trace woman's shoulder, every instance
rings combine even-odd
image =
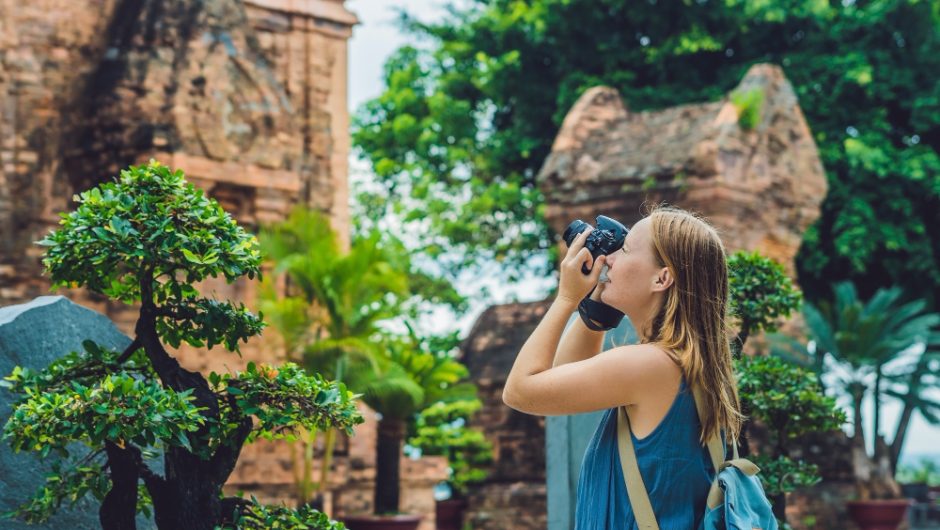
[[[659,345],[651,343],[641,343],[639,344],[625,345],[612,348],[608,351],[611,355],[620,356],[635,363],[641,363],[652,368],[661,368],[670,373],[675,373],[678,369],[681,373],[681,364],[676,353],[669,349]]]

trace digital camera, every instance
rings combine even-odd
[[[596,227],[588,236],[584,245],[589,251],[595,261],[599,256],[610,254],[618,250],[623,246],[625,238],[629,231],[623,224],[609,217],[598,215],[596,219]],[[576,237],[592,226],[581,220],[575,220],[569,224],[562,236],[569,248]],[[583,264],[582,273],[589,274],[590,270]]]

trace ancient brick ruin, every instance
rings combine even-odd
[[[49,282],[41,275],[40,248],[33,244],[57,223],[59,212],[70,210],[72,194],[109,179],[125,166],[153,158],[186,172],[188,179],[214,197],[248,229],[283,218],[295,204],[304,204],[328,213],[345,246],[349,234],[347,175],[349,144],[347,101],[347,42],[358,19],[337,0],[0,0],[0,306],[23,302],[49,292]],[[374,470],[374,415],[365,411],[370,420],[354,439],[342,441],[331,485],[343,492],[326,500],[336,514],[370,511]],[[263,500],[292,500],[290,451],[286,445],[259,443],[246,447],[227,487],[256,494]],[[446,466],[440,458],[403,462],[403,509],[429,514],[421,528],[433,529],[433,485],[446,476]],[[188,369],[225,371],[240,368],[250,360],[280,362],[278,348],[268,338],[248,343],[241,358],[217,349],[211,353],[184,349],[178,354]],[[71,299],[109,315],[126,332],[132,331],[134,312],[84,292],[66,292]],[[219,297],[255,303],[255,282],[209,281],[201,288]]]
[[[828,185],[813,139],[792,88],[779,67],[758,64],[750,69],[735,91],[760,90],[763,99],[759,121],[750,130],[739,124],[739,110],[728,96],[719,101],[685,105],[657,111],[631,112],[614,88],[596,87],[584,93],[567,115],[537,179],[547,201],[547,222],[557,235],[574,219],[592,220],[598,214],[613,216],[629,226],[642,217],[644,204],[663,201],[697,212],[711,221],[719,231],[729,251],[756,250],[782,263],[792,277],[796,274],[793,262],[804,232],[816,219]],[[464,359],[484,394],[484,408],[474,422],[486,431],[497,449],[493,476],[474,494],[469,510],[470,521],[486,521],[479,528],[546,528],[546,503],[544,468],[545,420],[516,414],[501,403],[502,387],[516,354],[547,308],[548,301],[492,307],[481,316],[464,345]],[[834,466],[825,476],[837,479],[844,466]]]

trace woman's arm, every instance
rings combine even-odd
[[[581,300],[597,283],[607,256],[601,256],[594,260],[591,253],[583,246],[592,229],[587,229],[573,240],[560,267],[560,276],[557,296],[539,324],[526,341],[520,351],[508,376],[504,391],[504,399],[510,393],[518,381],[552,368],[563,330],[567,321]],[[582,264],[591,267],[591,273],[586,275],[581,272]]]
[[[588,328],[579,316],[563,334],[554,359],[552,367],[591,358],[601,352],[605,331],[594,331]],[[592,299],[598,300],[604,284],[600,284],[592,295]]]

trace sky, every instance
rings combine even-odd
[[[347,0],[346,6],[359,17],[360,23],[353,31],[353,36],[349,43],[349,81],[348,98],[350,113],[354,112],[365,102],[381,94],[383,89],[382,68],[385,61],[398,47],[407,44],[415,44],[413,37],[403,34],[396,25],[396,8],[402,8],[424,21],[435,20],[447,15],[444,7],[448,2],[440,0]],[[544,278],[534,278],[517,286],[509,288],[495,280],[468,278],[460,284],[478,289],[484,284],[492,292],[496,304],[514,300],[531,301],[543,298],[546,288],[550,287]],[[940,458],[940,427],[930,427],[919,414],[914,416],[904,450],[906,460],[910,461],[925,453]],[[891,437],[900,412],[900,407],[891,402],[883,407],[883,430]],[[369,180],[370,174],[368,165],[357,159],[354,153],[350,156],[350,177],[352,181]],[[485,306],[478,303],[472,305],[467,314],[455,323],[464,337]],[[866,405],[866,421],[871,422],[873,404],[869,399]],[[442,313],[434,316],[435,320],[444,323],[449,316]],[[847,401],[842,406],[849,410]],[[447,329],[454,329],[452,325],[447,325]]]

